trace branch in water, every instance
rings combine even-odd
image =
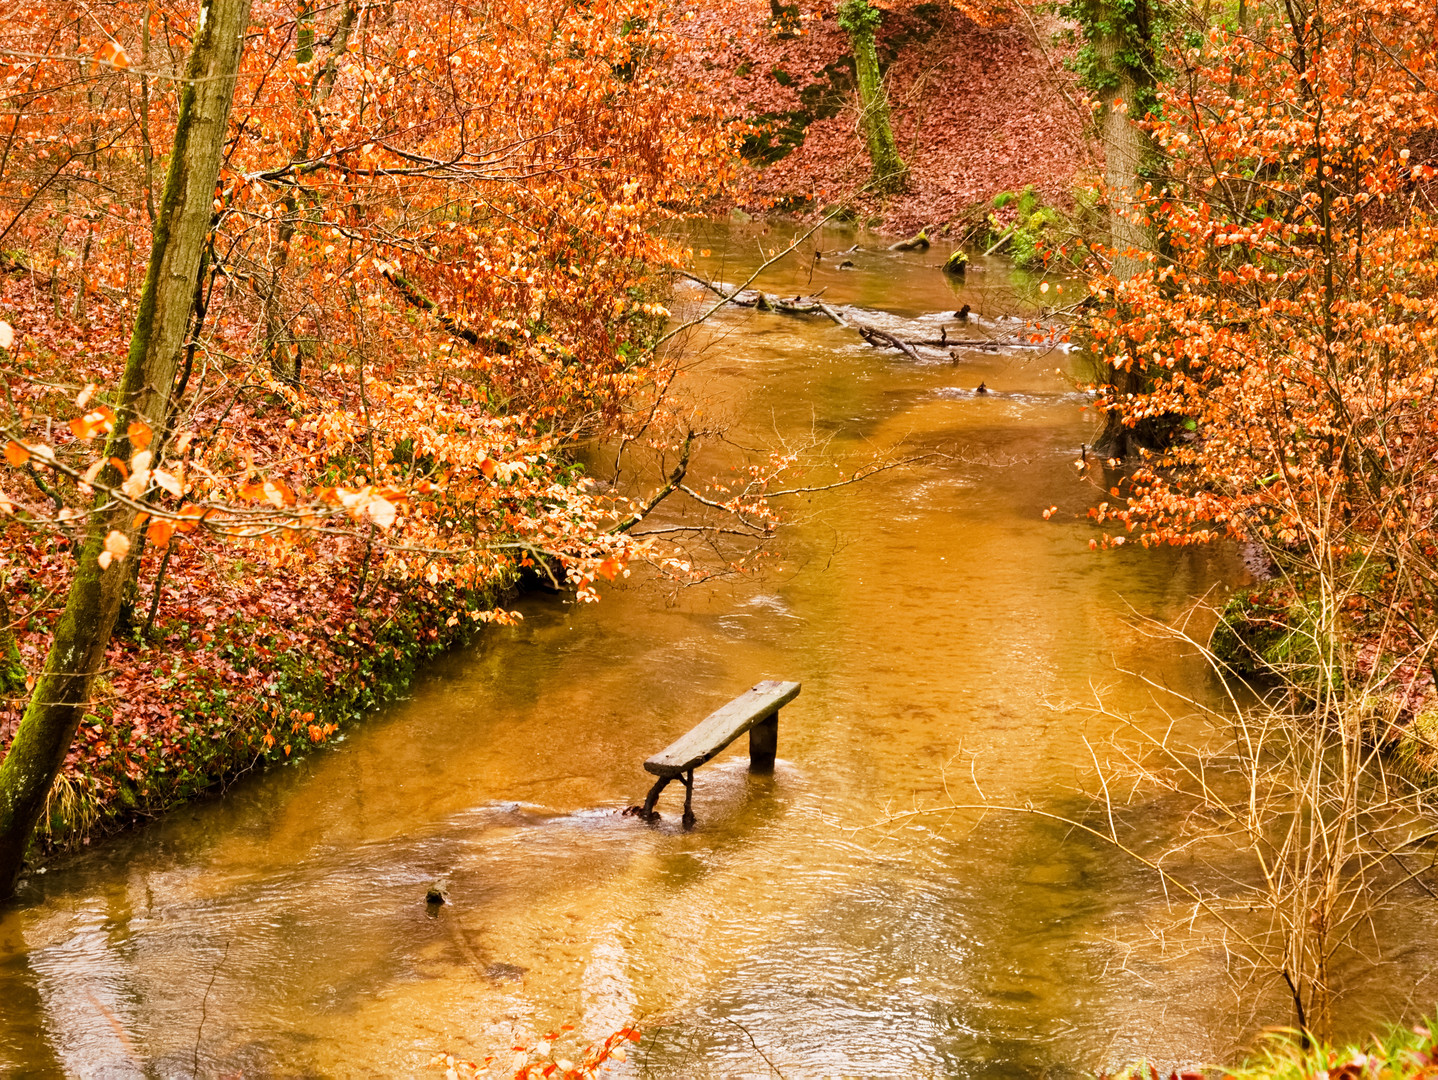
[[[692,446],[697,433],[690,429],[683,444],[679,461],[665,484],[646,501],[634,515],[609,530],[612,535],[626,533],[645,518],[666,498],[681,486],[689,464]]]

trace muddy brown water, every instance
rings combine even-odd
[[[420,1075],[437,1051],[480,1056],[568,1022],[587,1040],[634,1021],[646,1033],[625,1071],[634,1076],[1063,1076],[1145,1055],[1173,1065],[1214,1059],[1282,1012],[1236,1001],[1220,950],[1155,945],[1165,910],[1155,881],[1112,851],[1030,816],[948,814],[874,824],[891,812],[972,794],[972,776],[992,799],[1081,814],[1094,776],[1090,750],[1116,733],[1083,706],[1095,693],[1142,724],[1163,722],[1143,677],[1201,697],[1215,690],[1197,657],[1137,624],[1180,621],[1198,596],[1241,579],[1239,559],[1223,550],[1089,552],[1086,489],[1073,464],[1094,428],[1069,380],[1072,355],[1004,352],[914,363],[826,322],[729,309],[690,342],[684,389],[746,445],[829,438],[829,453],[850,464],[894,444],[949,455],[788,506],[793,522],[762,575],[670,593],[635,578],[591,606],[540,595],[519,602],[524,619],[435,664],[407,699],[351,731],[342,743],[33,875],[0,921],[0,1073],[109,1077]],[[893,329],[934,331],[963,302],[986,318],[972,330],[997,333],[996,317],[1019,309],[1024,278],[998,260],[980,260],[960,286],[937,271],[946,251],[892,255],[862,236],[828,232],[824,247],[863,243],[849,270],[796,258],[764,280],[786,296],[816,288]],[[782,713],[774,776],[749,776],[741,743],[698,773],[694,832],[675,829],[680,796],[666,792],[657,829],[617,814],[646,790],[642,759],[762,677],[803,680],[803,694]],[[1434,998],[1425,960],[1413,960],[1344,1013],[1351,1027]],[[709,270],[733,281],[781,236],[754,225],[701,230]],[[423,897],[442,878],[451,902],[435,912]],[[734,463],[716,450],[695,471]],[[1154,837],[1173,826],[1156,804]]]

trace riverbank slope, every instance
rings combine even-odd
[[[905,188],[888,197],[857,196],[860,218],[889,233],[906,233],[947,223],[1004,191],[1018,191],[1030,185],[1051,205],[1072,207],[1075,189],[1095,173],[1094,147],[1085,139],[1086,115],[1062,56],[1050,43],[1057,25],[1032,25],[1022,12],[983,26],[948,3],[885,7],[876,40],[886,77],[899,149],[911,172]],[[748,167],[741,171],[736,202],[747,211],[806,210],[855,195],[867,179],[869,163],[857,122],[849,41],[829,0],[787,6],[704,1],[687,8],[694,48],[682,62],[688,72],[706,82],[729,113],[756,126],[744,145]]]

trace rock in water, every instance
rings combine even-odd
[[[968,260],[967,254],[961,250],[955,250],[944,263],[942,268],[944,273],[955,276],[964,276],[967,270]]]

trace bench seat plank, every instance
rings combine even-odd
[[[744,694],[712,713],[695,727],[664,750],[645,762],[644,769],[655,776],[674,778],[692,770],[713,758],[733,741],[759,723],[773,716],[779,708],[797,696],[802,686],[799,682],[765,680],[758,683]]]

